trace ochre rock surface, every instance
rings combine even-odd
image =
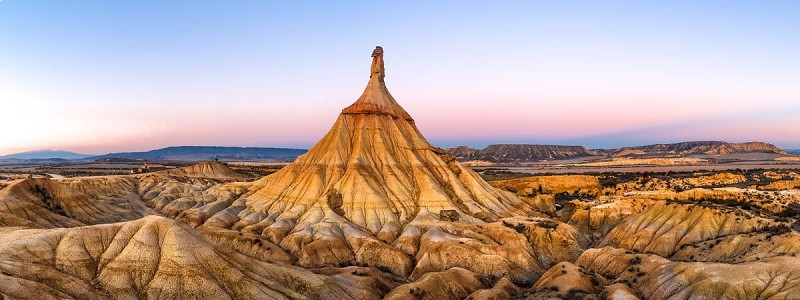
[[[315,298],[338,299],[359,299],[377,297],[382,294],[379,290],[338,279],[334,276],[319,275],[297,267],[267,263],[242,254],[204,238],[187,226],[163,217],[149,216],[139,220],[74,228],[50,229],[22,229],[4,228],[0,233],[0,271],[0,292],[12,298],[78,298],[87,299],[188,298],[197,299],[294,298],[308,296]]]
[[[356,102],[342,111],[331,130],[306,154],[274,174],[252,181],[217,161],[145,174],[54,179],[34,178],[9,180],[0,189],[0,298],[23,299],[543,299],[796,299],[800,292],[799,234],[800,198],[795,171],[743,171],[666,174],[627,174],[536,176],[488,182],[424,139],[410,116],[386,90],[382,49],[375,49],[368,87]]]

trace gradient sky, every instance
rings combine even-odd
[[[175,145],[207,145],[309,147],[329,130],[341,109],[358,99],[368,79],[371,50],[376,44],[385,47],[388,87],[432,143],[442,147],[457,145],[484,146],[491,143],[579,144],[597,148],[690,140],[766,141],[788,148],[800,148],[800,1],[520,1],[497,3],[462,1],[364,1],[343,3],[294,1],[134,1],[0,0],[0,154],[36,149],[63,149],[84,153],[146,150]]]

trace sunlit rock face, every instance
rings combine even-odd
[[[384,81],[383,52],[377,48],[373,58],[371,77],[363,94],[355,103],[344,109],[331,130],[307,153],[282,170],[255,183],[243,200],[243,210],[230,216],[258,213],[259,217],[229,221],[245,227],[253,226],[271,241],[279,244],[299,257],[301,265],[326,264],[362,264],[384,266],[403,276],[411,271],[414,249],[404,252],[392,246],[400,238],[399,245],[410,239],[418,241],[426,229],[443,222],[441,216],[448,215],[447,221],[466,223],[481,223],[515,215],[526,214],[532,210],[529,205],[509,193],[496,190],[472,171],[462,166],[442,150],[430,145],[420,133],[409,114],[389,94]]]
[[[264,262],[209,241],[190,228],[173,220],[157,216],[149,216],[138,220],[102,225],[46,230],[34,229],[0,230],[0,259],[3,263],[0,290],[5,295],[15,299],[36,298],[128,299],[147,298],[235,299],[248,298],[290,298],[310,296],[316,298],[360,299],[380,296],[377,287],[371,290],[357,281],[353,282],[338,280],[336,275],[320,275],[301,268]]]
[[[58,179],[19,179],[0,189],[0,297],[11,299],[474,299],[794,299],[800,292],[800,238],[795,221],[800,211],[800,191],[793,189],[797,174],[793,172],[686,174],[679,178],[663,178],[653,175],[619,175],[612,180],[600,175],[537,176],[488,182],[424,139],[411,117],[386,90],[382,48],[373,52],[370,78],[362,97],[342,111],[332,128],[310,151],[276,173],[257,179],[238,174],[222,163],[211,162],[145,174]]]
[[[408,223],[424,224],[444,210],[454,212],[456,219],[467,222],[495,219],[527,211],[528,206],[512,195],[495,190],[473,172],[463,167],[440,149],[430,145],[420,133],[408,113],[400,107],[388,91],[384,82],[383,53],[380,49],[374,53],[371,77],[364,93],[356,102],[344,109],[331,130],[307,153],[279,172],[258,182],[247,197],[247,207],[266,213],[278,223],[312,223],[327,222],[352,224],[391,243]],[[281,230],[276,226],[270,229]]]

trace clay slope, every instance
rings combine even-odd
[[[800,289],[800,259],[786,256],[773,258],[762,261],[736,264],[687,262],[671,261],[659,256],[650,254],[642,254],[611,247],[586,250],[574,263],[565,262],[555,266],[547,272],[527,295],[526,299],[707,299],[796,299]]]
[[[244,195],[253,188],[253,183],[223,183],[218,180],[198,178],[172,177],[166,171],[139,175],[77,178],[60,181],[47,181],[73,191],[79,196],[68,199],[92,199],[100,204],[115,200],[110,207],[124,219],[136,219],[141,215],[116,209],[138,202],[146,209],[142,212],[163,215],[189,225],[199,234],[215,241],[228,249],[264,262],[299,265],[308,268],[326,268],[358,265],[376,267],[380,272],[373,269],[353,271],[342,271],[352,267],[325,272],[352,272],[370,274],[357,277],[380,278],[379,274],[394,274],[415,280],[431,272],[445,271],[454,267],[464,268],[480,276],[505,277],[518,284],[530,284],[555,261],[576,258],[587,243],[580,234],[565,224],[541,218],[504,218],[490,223],[476,222],[443,221],[439,215],[429,216],[418,223],[404,227],[402,233],[392,242],[382,240],[359,226],[351,224],[334,213],[321,221],[307,220],[293,225],[277,224],[291,228],[288,234],[280,235],[269,226],[275,223],[260,212],[251,211],[246,205],[247,199]],[[82,226],[82,222],[67,218],[73,223],[50,225],[46,227]],[[14,223],[13,226],[45,227]],[[51,211],[42,210],[46,216]]]
[[[149,214],[149,209],[140,203],[130,202],[123,199],[110,198],[103,200],[92,198],[81,192],[59,182],[47,179],[37,178],[39,179],[26,179],[17,181],[0,191],[0,226],[20,226],[34,228],[46,228],[69,227],[133,220]]]
[[[222,163],[217,161],[212,161],[210,162],[205,162],[175,169],[166,171],[170,176],[181,176],[199,178],[205,178],[229,181],[242,181],[247,179],[247,177],[235,172]]]
[[[200,236],[184,225],[163,217],[152,216],[134,221],[67,229],[38,230],[34,229],[0,229],[0,294],[16,299],[50,299],[67,298],[90,299],[179,299],[284,299],[309,297],[319,299],[355,299],[374,298],[381,294],[379,284],[375,279],[343,275],[320,275],[295,267],[266,263],[214,243]]]

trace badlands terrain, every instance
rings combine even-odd
[[[516,176],[488,181],[441,149],[431,146],[418,130],[413,119],[387,91],[382,48],[373,51],[370,78],[362,97],[342,111],[329,132],[308,152],[269,176],[235,171],[237,166],[214,161],[138,174],[50,179],[16,174],[4,176],[0,185],[0,296],[12,299],[558,299],[800,299],[800,237],[796,221],[800,211],[800,170],[743,170],[642,173],[607,172],[600,174]]]

